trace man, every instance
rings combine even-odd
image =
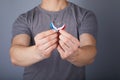
[[[23,79],[26,80],[84,80],[85,78],[85,66],[92,63],[93,62],[96,55],[96,39],[97,25],[95,16],[92,12],[78,6],[66,0],[42,0],[41,4],[33,9],[19,16],[13,25],[13,29],[12,31],[13,35],[12,42],[10,50],[11,60],[13,64],[20,66],[25,67]],[[50,24],[51,22],[55,22],[57,24],[64,23],[66,26],[64,30],[54,31],[55,30],[50,30]]]

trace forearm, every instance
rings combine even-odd
[[[39,54],[39,50],[34,46],[29,47],[17,45],[15,45],[11,47],[10,51],[11,59],[12,63],[16,65],[26,67],[24,66],[29,66],[33,64],[42,60],[42,58],[37,54]]]
[[[68,60],[75,65],[80,67],[83,66],[93,63],[93,62],[95,58],[96,54],[97,50],[96,52],[96,47],[94,46],[84,46],[80,48],[79,48],[77,52],[75,53],[76,55],[75,54],[71,60]]]

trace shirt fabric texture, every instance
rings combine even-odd
[[[13,38],[17,35],[22,34],[26,34],[30,36],[31,37],[31,41],[30,45],[34,45],[34,38],[38,33],[49,30],[50,28],[50,23],[54,21],[59,23],[63,23],[67,25],[66,26],[65,30],[72,35],[78,39],[79,39],[79,36],[84,33],[88,33],[92,35],[96,38],[97,30],[97,23],[96,18],[93,12],[83,8],[73,3],[69,2],[68,6],[62,10],[60,11],[53,12],[44,10],[38,6],[37,6],[34,8],[25,13],[21,14],[15,21],[13,25],[12,32]],[[55,49],[52,53],[51,57],[40,62],[39,62],[27,67],[25,67],[23,76],[23,80],[85,80],[85,67],[78,67],[65,60],[62,60],[60,57],[59,52]]]

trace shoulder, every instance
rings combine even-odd
[[[93,11],[86,9],[88,8],[81,7],[81,6],[71,2],[69,2],[71,6],[71,8],[78,12],[79,13],[81,13],[81,15],[86,13],[87,12],[92,12],[93,14]]]
[[[95,17],[95,15],[93,11],[91,10],[89,10],[85,8],[81,7],[81,6],[71,2],[68,3],[70,3],[72,12],[74,12],[75,16],[80,18],[83,19],[87,16],[89,15]]]
[[[31,24],[31,22],[34,18],[37,13],[38,13],[38,9],[39,8],[35,7],[34,8],[26,12],[21,14],[17,17],[16,21],[21,21],[21,20],[29,24],[30,22]]]

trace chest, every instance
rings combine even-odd
[[[50,23],[54,21],[55,22],[57,23],[55,24],[60,24],[61,23],[66,25],[65,31],[66,31],[75,37],[77,37],[77,25],[78,25],[76,21],[76,20],[72,14],[71,14],[65,13],[67,14],[56,14],[52,15],[48,14],[42,14],[35,16],[34,20],[30,23],[32,23],[31,28],[32,36],[34,37],[39,33],[43,32],[44,31],[50,30]]]

